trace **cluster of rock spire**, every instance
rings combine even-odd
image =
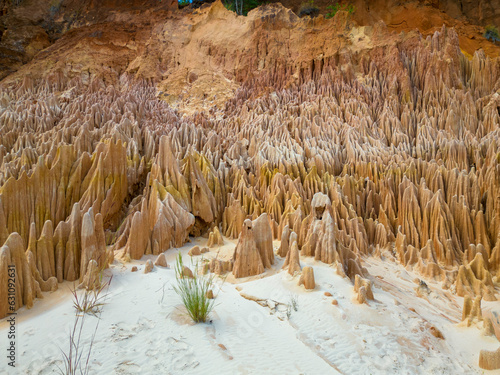
[[[259,72],[236,71],[234,78],[239,87],[221,107],[185,115],[157,97],[154,80],[142,80],[124,72],[113,82],[96,75],[89,80],[56,72],[3,85],[0,97],[0,279],[5,279],[8,264],[17,265],[17,307],[32,306],[33,300],[65,280],[88,284],[95,269],[105,268],[115,258],[138,259],[147,254],[158,255],[171,248],[182,246],[190,236],[209,235],[208,247],[222,245],[224,236],[239,240],[231,261],[213,260],[208,268],[215,273],[231,272],[238,278],[262,273],[274,263],[273,239],[282,240],[276,255],[286,259],[283,267],[292,275],[302,272],[301,284],[314,287],[313,269],[302,270],[299,258],[309,256],[321,262],[337,265],[336,272],[352,280],[360,304],[374,298],[362,258],[381,255],[469,299],[497,300],[495,289],[500,277],[500,94],[500,61],[477,52],[470,61],[461,54],[455,32],[445,28],[428,38],[401,35],[398,43],[381,45],[377,40],[387,34],[379,24],[367,36],[375,47],[358,52],[353,44],[321,58],[311,56],[309,64],[281,61],[269,51]],[[6,283],[0,283],[0,317],[6,316]],[[259,22],[249,18],[255,28],[280,27],[263,16]],[[340,40],[347,40],[343,31],[347,24],[336,17]],[[285,18],[281,9],[276,20]],[[229,64],[216,59],[216,64]]]

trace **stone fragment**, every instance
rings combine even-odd
[[[154,266],[152,261],[149,259],[148,259],[145,264],[144,273],[145,274],[149,273],[153,270]]]
[[[157,258],[154,263],[155,266],[164,267],[168,267],[168,265],[164,253],[161,253]]]
[[[200,246],[195,246],[191,248],[188,253],[189,256],[196,256],[201,255],[201,251],[199,247]]]

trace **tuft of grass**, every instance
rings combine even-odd
[[[96,316],[100,313],[102,307],[107,296],[103,291],[108,288],[111,281],[112,277],[105,283],[102,282],[102,270],[100,274],[99,287],[92,289],[85,289],[82,295],[78,297],[78,292],[74,287],[71,291],[73,298],[73,305],[78,315],[79,314],[90,314]]]
[[[325,18],[330,19],[328,18],[333,18],[337,13],[339,11],[344,11],[350,14],[352,14],[356,11],[356,7],[352,4],[340,4],[337,2],[333,4],[326,7],[328,8],[326,9],[331,10],[326,14]]]
[[[175,265],[175,270],[177,282],[177,286],[174,286],[174,290],[181,298],[183,303],[187,310],[189,315],[194,322],[198,323],[207,321],[208,317],[214,306],[214,300],[207,297],[207,293],[213,286],[214,276],[200,276],[198,272],[198,263],[196,263],[192,278],[184,276],[184,266],[181,253],[179,252]]]
[[[314,4],[314,0],[309,0],[308,2],[302,3],[299,9],[299,17],[309,16],[313,18],[319,15],[320,9],[316,6]]]

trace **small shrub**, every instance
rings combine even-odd
[[[179,252],[175,266],[175,271],[178,285],[173,288],[181,298],[183,303],[187,310],[189,315],[193,321],[197,323],[206,321],[214,305],[214,300],[207,297],[207,292],[212,289],[214,276],[200,276],[198,272],[198,263],[196,263],[192,278],[184,276],[184,266],[181,254]]]
[[[301,4],[299,11],[299,17],[309,16],[313,18],[319,15],[320,10],[319,9],[319,8],[314,5],[314,0],[308,0],[310,1]]]
[[[500,34],[498,28],[492,25],[488,25],[485,29],[484,37],[489,40],[493,42],[495,42],[500,41]]]
[[[226,9],[233,12],[236,12],[235,3],[234,1],[223,1],[223,4]]]
[[[352,14],[356,11],[356,7],[352,4],[339,4],[337,1],[336,3],[331,5],[327,6],[327,9],[331,11],[327,13],[325,17],[326,19],[332,18],[336,15],[338,11],[344,11],[350,14]]]

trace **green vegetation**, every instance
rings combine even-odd
[[[181,298],[183,303],[186,308],[189,315],[194,322],[206,322],[207,319],[214,306],[214,299],[210,299],[207,295],[211,289],[212,291],[214,276],[200,276],[198,273],[198,263],[196,263],[192,277],[187,276],[184,270],[184,266],[181,253],[179,253],[175,265],[175,271],[178,285],[173,288]]]
[[[223,3],[226,8],[227,9],[241,15],[247,16],[248,12],[256,8],[261,5],[267,4],[269,2],[266,0],[224,0]]]
[[[315,17],[319,15],[320,9],[316,6],[314,4],[314,0],[310,0],[306,2],[301,4],[299,11],[299,17],[309,16],[311,17]]]
[[[337,13],[339,11],[344,11],[350,14],[352,14],[356,11],[356,7],[352,4],[339,4],[337,1],[336,3],[328,6],[327,9],[330,10],[326,15],[325,18],[330,19],[328,18],[333,18]]]
[[[500,34],[498,28],[492,25],[488,25],[485,29],[484,37],[489,40],[495,42],[500,41]]]

